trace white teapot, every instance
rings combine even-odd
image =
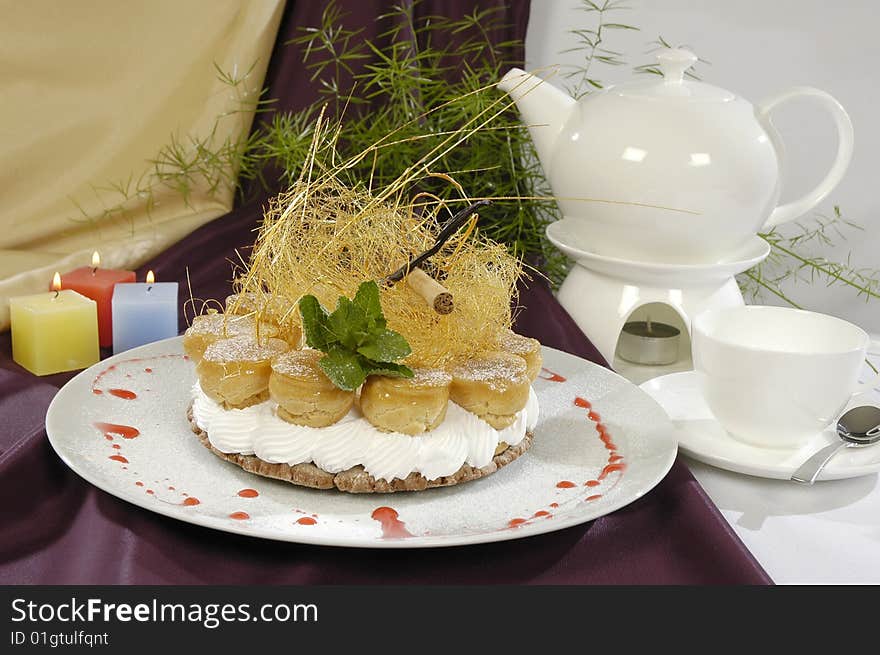
[[[628,260],[665,263],[718,263],[739,249],[755,234],[801,216],[824,199],[841,180],[851,159],[853,140],[852,123],[842,106],[827,93],[810,87],[793,87],[754,105],[728,91],[703,83],[685,79],[685,72],[698,58],[684,49],[666,49],[657,54],[663,78],[642,79],[594,92],[578,102],[542,79],[515,68],[508,72],[497,86],[513,99],[529,128],[537,153],[568,226],[591,252]],[[776,106],[799,97],[812,98],[826,108],[835,120],[839,139],[837,155],[828,173],[815,189],[793,202],[778,206],[781,141],[769,118]]]

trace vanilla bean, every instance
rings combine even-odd
[[[491,200],[481,200],[454,214],[446,223],[439,233],[433,245],[427,250],[413,258],[406,264],[383,280],[383,284],[392,284],[399,281],[405,277],[409,271],[419,266],[438,252],[443,246],[471,217],[478,207],[490,204]]]

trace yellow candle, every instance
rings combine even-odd
[[[72,290],[61,290],[10,298],[11,327],[13,358],[17,363],[36,375],[43,375],[85,368],[99,361],[100,357],[98,336],[97,305],[94,301]]]

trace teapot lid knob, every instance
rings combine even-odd
[[[664,81],[669,84],[682,84],[686,71],[698,61],[698,57],[693,53],[688,50],[680,48],[667,48],[660,51],[657,55],[659,67],[664,77]]]

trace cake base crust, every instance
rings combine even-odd
[[[197,425],[190,406],[187,414],[192,429],[202,444],[217,456],[257,475],[285,481],[297,485],[320,489],[336,489],[350,493],[389,493],[401,491],[420,491],[430,488],[450,486],[487,476],[515,460],[530,448],[533,438],[532,431],[527,431],[521,442],[515,446],[510,446],[495,456],[486,466],[478,468],[465,464],[457,471],[451,475],[429,480],[419,473],[413,472],[404,479],[396,478],[390,482],[381,479],[377,480],[359,465],[338,473],[330,473],[310,463],[291,465],[280,463],[269,463],[253,455],[223,453],[212,446],[208,438],[208,434]]]

